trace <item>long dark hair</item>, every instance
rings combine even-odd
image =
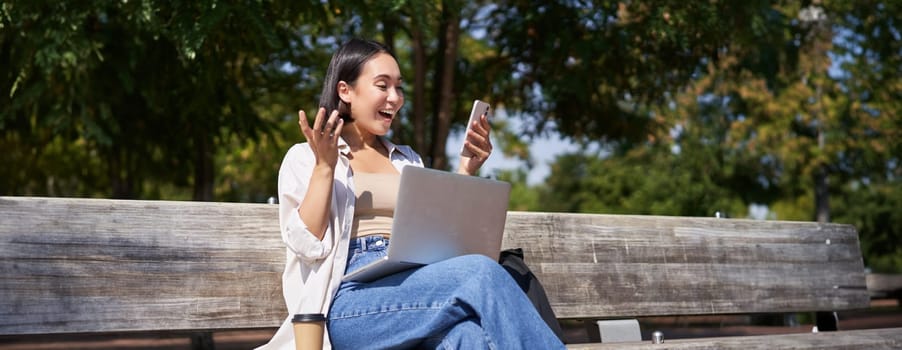
[[[320,107],[325,108],[327,115],[334,110],[338,110],[341,117],[347,122],[353,121],[350,115],[350,106],[340,100],[337,90],[338,82],[344,81],[353,87],[361,73],[364,64],[379,53],[387,53],[397,60],[394,54],[384,45],[376,41],[354,38],[344,43],[332,56],[325,78],[322,92],[319,103]]]

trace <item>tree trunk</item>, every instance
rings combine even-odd
[[[133,186],[133,182],[130,175],[132,170],[130,166],[131,163],[128,156],[127,151],[123,151],[121,147],[113,145],[107,156],[107,163],[108,171],[112,193],[112,198],[117,199],[134,199]]]
[[[387,19],[383,21],[383,37],[384,43],[392,52],[396,52],[395,43],[395,34],[397,30],[397,22],[393,19]]]
[[[415,25],[412,31],[412,38],[414,69],[413,85],[413,111],[412,115],[413,135],[413,148],[419,152],[427,152],[425,119],[426,117],[426,74],[427,64],[422,29]]]
[[[829,191],[826,165],[822,165],[816,172],[814,176],[815,178],[815,200],[816,220],[820,223],[826,223],[830,222]]]
[[[203,133],[196,138],[195,149],[194,189],[193,200],[198,201],[213,201],[213,195],[214,171],[213,141],[212,136],[202,132]]]
[[[401,24],[397,21],[393,19],[388,19],[383,22],[383,36],[384,44],[393,52],[397,55],[397,52],[395,44],[395,40],[396,34]],[[404,125],[400,122],[394,122],[391,127],[392,131],[392,141],[398,144],[410,144],[411,135],[404,132]],[[413,148],[416,150],[419,148]]]
[[[833,34],[829,22],[822,18],[815,21],[811,34],[813,36],[812,43],[813,67],[812,75],[815,86],[815,104],[812,111],[812,119],[816,121],[817,127],[817,143],[819,152],[825,152],[825,126],[829,118],[824,107],[822,92],[822,75],[826,74],[831,63],[828,54],[832,47]],[[815,215],[817,222],[824,223],[830,222],[829,194],[828,179],[829,169],[828,165],[822,162],[814,172],[815,190]]]
[[[432,161],[431,167],[437,169],[448,169],[448,160],[445,148],[450,129],[455,98],[454,91],[454,78],[460,27],[459,12],[449,6],[449,1],[444,1],[443,6],[441,28],[438,33],[444,33],[440,38],[440,48],[442,49],[441,64],[437,66],[437,71],[440,72],[439,78],[440,82],[437,107],[436,120],[433,126],[433,133],[431,153]]]

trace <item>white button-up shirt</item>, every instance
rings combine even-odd
[[[353,176],[348,157],[349,149],[345,141],[340,138],[339,143],[340,156],[335,168],[329,222],[322,240],[318,240],[299,216],[298,209],[305,196],[316,160],[309,143],[296,144],[289,149],[281,164],[278,181],[280,226],[282,238],[287,247],[285,269],[283,273],[283,290],[288,316],[269,343],[257,349],[294,350],[294,338],[291,319],[295,313],[320,313],[327,315],[334,295],[340,285],[346,266],[356,198],[353,186]],[[423,167],[421,157],[408,146],[398,146],[381,137],[389,153],[391,162],[400,174],[403,167],[409,165]],[[331,349],[327,331],[324,337],[324,349]]]

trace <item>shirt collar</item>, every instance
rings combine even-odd
[[[379,137],[380,142],[381,141],[388,151],[389,156],[390,160],[392,155],[397,151],[409,159],[413,159],[412,155],[407,153],[405,148],[396,145],[390,141],[385,137]],[[338,146],[339,151],[343,156],[348,156],[350,152],[350,147],[342,137],[339,137]]]

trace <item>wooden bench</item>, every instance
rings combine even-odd
[[[200,332],[277,327],[286,316],[280,282],[285,252],[279,233],[276,205],[161,201],[0,197],[0,337],[71,333]],[[868,308],[869,299],[856,230],[849,225],[703,218],[512,212],[508,216],[504,247],[523,247],[526,258],[546,288],[554,310],[561,319],[614,319],[650,316],[817,312],[829,316],[835,311]],[[855,348],[886,349],[902,347],[902,328],[824,332],[835,325],[834,317],[821,317],[821,332],[780,335],[679,339],[665,339],[665,344],[653,345],[649,342],[570,344],[571,349],[675,348],[684,349],[792,348],[796,349]],[[211,338],[199,337],[196,346],[207,345]]]
[[[902,274],[892,274],[870,273],[866,275],[867,286],[872,299],[895,299],[898,304],[902,307]]]

